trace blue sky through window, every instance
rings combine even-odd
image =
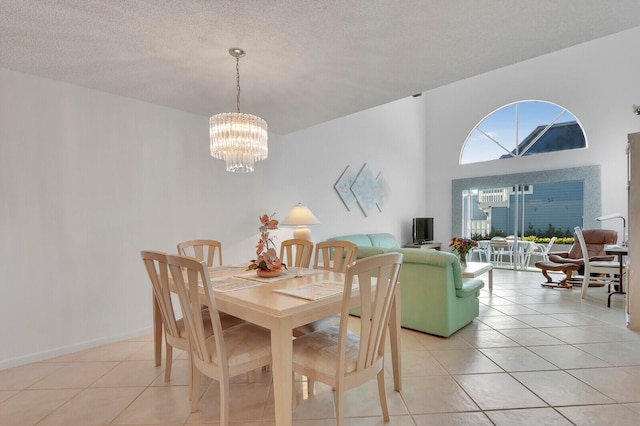
[[[560,106],[544,101],[522,101],[504,106],[485,117],[470,133],[464,145],[460,158],[460,164],[465,164],[498,159],[504,156],[513,156],[520,144],[539,126],[545,127],[551,123],[555,124],[577,122],[575,116]]]

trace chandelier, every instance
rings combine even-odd
[[[262,118],[248,114],[240,113],[240,85],[239,58],[244,57],[246,52],[239,48],[231,48],[228,53],[236,58],[236,66],[237,112],[224,113],[216,114],[210,118],[210,153],[215,158],[226,161],[226,171],[240,173],[254,172],[254,162],[263,160],[268,157],[268,148],[267,123]]]

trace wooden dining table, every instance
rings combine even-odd
[[[345,274],[326,271],[290,271],[282,277],[257,281],[252,286],[224,291],[214,290],[218,310],[271,330],[272,367],[276,424],[280,426],[288,426],[292,424],[292,405],[293,383],[292,377],[293,329],[308,323],[340,313],[342,301],[342,293],[337,293],[315,300],[310,300],[281,293],[274,290],[283,289],[295,289],[315,283],[330,282],[344,283]],[[395,390],[399,392],[402,386],[401,376],[400,321],[399,292],[397,291],[392,308],[389,326],[389,334]],[[155,362],[158,367],[161,363],[162,333],[162,321],[159,309],[154,297],[153,304],[153,317]],[[213,280],[220,277],[246,274],[242,267],[232,267],[225,266],[218,268],[210,268],[210,275]],[[353,307],[358,305],[359,293],[354,290],[351,299]]]

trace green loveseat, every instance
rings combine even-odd
[[[400,277],[401,323],[403,327],[445,337],[449,336],[476,318],[479,312],[478,298],[480,290],[484,285],[483,280],[462,278],[460,264],[457,257],[451,253],[419,248],[401,248],[396,238],[390,234],[357,234],[330,238],[334,240],[344,240],[352,242],[358,246],[357,259],[387,252],[398,252],[403,254],[403,264]]]

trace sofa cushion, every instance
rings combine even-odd
[[[484,287],[484,281],[477,279],[473,279],[470,278],[466,279],[462,279],[462,284],[461,288],[456,288],[455,292],[457,297],[461,297],[462,298],[471,296],[477,293],[477,291]]]
[[[362,234],[354,234],[352,235],[348,235],[330,238],[329,240],[334,240],[348,241],[353,243],[359,247],[373,247],[371,240],[368,235]]]
[[[357,259],[360,259],[376,255],[381,254],[385,252],[385,250],[381,248],[373,247],[362,246],[358,246],[357,251]]]
[[[379,248],[400,248],[398,241],[394,235],[387,233],[378,233],[374,234],[369,234],[367,235],[371,242],[371,246]]]

